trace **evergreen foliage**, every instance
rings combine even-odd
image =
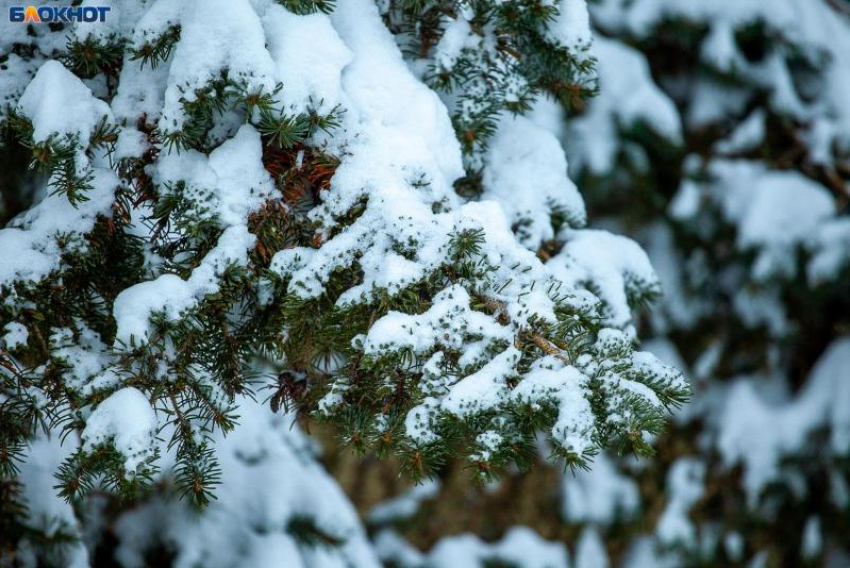
[[[318,566],[326,556],[366,565],[374,560],[354,515],[314,464],[309,450],[274,411],[289,410],[333,424],[343,441],[357,450],[396,455],[415,479],[430,475],[450,458],[469,460],[475,479],[486,481],[511,464],[528,465],[541,431],[567,465],[584,467],[603,447],[648,454],[670,408],[686,400],[690,389],[678,371],[637,349],[631,312],[659,294],[658,282],[643,252],[632,241],[585,228],[584,204],[567,177],[562,148],[551,133],[524,116],[545,95],[573,108],[596,89],[583,3],[565,2],[388,3],[381,14],[369,0],[345,2],[125,2],[101,25],[10,25],[0,44],[8,73],[2,76],[4,144],[30,152],[36,195],[0,232],[1,337],[0,472],[4,489],[4,554],[25,565],[46,557],[67,535],[27,513],[19,484],[45,489],[45,477],[71,506],[42,497],[41,509],[120,541],[82,540],[76,526],[60,563],[82,565],[103,554],[131,564],[162,557],[181,564],[227,565],[242,546],[260,555],[258,541],[273,532],[286,553]],[[288,468],[292,482],[245,487],[238,480],[258,469]],[[538,206],[503,212],[498,203],[476,199],[518,189]],[[256,499],[275,502],[279,518],[253,517]],[[506,166],[501,158],[517,141],[528,150]],[[411,68],[423,67],[421,82],[400,55],[414,48]],[[135,517],[145,538],[127,537]],[[220,534],[236,542],[220,555]],[[166,523],[143,521],[167,510]],[[448,107],[426,84],[443,92]],[[184,508],[177,496],[202,511]]]

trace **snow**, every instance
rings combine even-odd
[[[841,270],[850,265],[850,218],[845,216],[823,221],[817,225],[812,234],[808,235],[805,247],[812,255],[806,268],[809,282],[813,285],[822,284],[833,281],[839,276]]]
[[[777,111],[810,122],[807,137],[813,144],[813,154],[819,162],[828,162],[833,141],[847,149],[849,140],[850,111],[845,103],[845,94],[850,84],[850,22],[827,2],[817,1],[783,0],[767,3],[756,0],[725,0],[710,2],[670,0],[606,0],[593,6],[592,14],[603,29],[644,36],[652,32],[652,27],[662,20],[677,18],[696,23],[705,23],[710,29],[702,54],[705,61],[721,70],[733,70],[769,92],[771,106]],[[815,101],[805,103],[797,96],[781,46],[769,52],[763,61],[748,63],[733,40],[732,32],[754,22],[764,23],[768,35],[774,34],[810,61],[826,61],[828,68]],[[713,104],[707,99],[701,109],[721,108],[724,101],[730,101],[729,88],[724,92],[715,92]],[[694,117],[694,124],[701,122]]]
[[[205,296],[219,292],[219,280],[226,268],[232,265],[243,266],[247,264],[247,251],[253,247],[257,237],[247,232],[247,226],[231,226],[223,232],[215,248],[206,255],[200,265],[194,269],[188,279],[184,280],[173,274],[163,274],[154,280],[136,284],[122,291],[115,300],[113,306],[113,315],[118,325],[115,342],[129,344],[132,338],[139,344],[149,340],[150,326],[149,317],[155,313],[162,313],[169,321],[176,321],[197,305]]]
[[[380,525],[409,518],[416,514],[422,501],[432,499],[438,495],[442,484],[437,479],[427,479],[420,484],[416,485],[400,495],[379,503],[372,508],[368,515],[368,523]]]
[[[638,488],[633,480],[618,471],[615,461],[603,453],[594,458],[592,469],[578,471],[573,475],[565,475],[562,484],[563,495],[562,504],[562,516],[568,521],[574,523],[596,523],[609,526],[616,519],[628,519],[638,512],[640,504]]]
[[[706,470],[705,464],[698,459],[690,457],[681,457],[673,464],[668,473],[666,491],[667,501],[656,528],[656,533],[661,543],[670,545],[678,543],[683,544],[687,547],[694,547],[696,543],[696,530],[689,518],[688,513],[691,508],[702,496],[705,490],[704,481]]]
[[[591,100],[585,113],[571,121],[569,137],[581,140],[581,144],[570,145],[573,164],[578,170],[586,166],[593,173],[601,174],[611,170],[617,154],[621,149],[620,129],[630,129],[641,121],[659,135],[674,143],[681,142],[682,135],[679,114],[672,100],[657,87],[652,79],[646,59],[637,51],[619,42],[597,36],[594,45],[594,53],[598,58],[600,94]]]
[[[731,153],[748,151],[760,145],[764,141],[766,125],[765,126],[766,115],[763,109],[757,109],[750,114],[732,133],[729,137],[721,140],[716,145],[716,149],[722,153]]]
[[[27,60],[14,53],[10,53],[0,69],[0,119],[5,118],[9,108],[13,108],[14,103],[18,100],[35,73],[40,62],[40,59]],[[5,40],[6,29],[0,35],[0,46]],[[4,26],[5,22],[0,21],[0,26]],[[10,26],[18,29],[22,26]],[[9,35],[13,36],[11,30]]]
[[[655,542],[651,537],[645,536],[639,536],[634,538],[630,547],[622,564],[625,568],[676,568],[682,565],[683,561],[673,552],[662,552],[658,550]]]
[[[586,0],[561,0],[557,3],[558,14],[555,18],[554,22],[547,27],[547,35],[555,44],[567,48],[574,53],[589,48],[594,40],[590,28]]]
[[[458,348],[463,335],[477,334],[497,340],[508,340],[513,337],[509,329],[498,324],[491,318],[480,312],[471,309],[469,293],[460,285],[455,284],[445,289],[435,296],[430,310],[418,315],[410,315],[397,312],[390,312],[375,322],[364,339],[358,339],[364,343],[364,351],[368,354],[376,354],[390,350],[410,349],[417,353],[422,353],[431,349],[438,343],[448,342],[447,347]]]
[[[154,442],[153,437],[158,430],[158,422],[156,414],[145,395],[134,387],[125,387],[113,393],[98,405],[86,421],[86,425],[82,433],[83,447],[84,451],[92,451],[96,446],[111,442],[115,448],[125,459],[124,466],[126,471],[132,474],[145,459],[150,456]]]
[[[623,329],[632,321],[630,298],[641,294],[660,294],[660,284],[648,257],[641,247],[631,239],[600,230],[588,230],[571,231],[566,234],[567,241],[560,253],[548,263],[557,278],[572,287],[588,286],[604,303],[605,324]]]
[[[595,422],[588,398],[590,394],[587,384],[589,379],[574,367],[560,364],[550,359],[539,363],[539,367],[528,374],[512,392],[511,396],[516,402],[534,405],[554,402],[558,407],[558,417],[552,429],[552,436],[563,448],[580,456],[592,446],[592,432]],[[547,362],[552,368],[544,368]]]
[[[434,49],[434,60],[444,71],[453,69],[457,60],[464,49],[475,49],[482,39],[472,32],[469,22],[461,13],[458,18],[447,18],[447,22],[444,26],[444,32]]]
[[[375,548],[382,561],[386,563],[395,562],[397,565],[405,567],[417,567],[425,564],[425,555],[411,545],[395,532],[389,529],[385,529],[377,533],[373,540]]]
[[[156,180],[161,183],[173,183],[179,180],[186,180],[188,184],[199,186],[199,192],[210,191],[211,198],[206,203],[223,227],[246,226],[249,214],[258,209],[265,200],[278,193],[270,176],[262,165],[262,144],[259,133],[250,125],[242,125],[234,136],[209,154],[208,159],[199,153],[191,151],[165,156],[159,160]]]
[[[120,383],[120,379],[114,368],[110,368],[116,358],[101,340],[97,333],[86,326],[80,324],[76,337],[70,328],[55,328],[50,337],[51,350],[54,358],[63,363],[63,377],[68,387],[83,394],[88,395],[98,390],[112,387]]]
[[[36,530],[42,530],[48,538],[61,533],[69,533],[73,536],[81,536],[73,506],[56,494],[54,487],[56,483],[55,473],[63,460],[74,451],[70,444],[62,444],[59,436],[47,436],[40,432],[31,440],[27,449],[27,459],[21,463],[18,478],[22,484],[24,498],[27,505],[26,526]],[[68,543],[67,555],[64,559],[64,565],[70,568],[85,568],[91,565],[88,551],[82,541]],[[21,550],[16,551],[22,558],[26,558],[28,543],[24,542]]]
[[[160,123],[165,133],[181,130],[186,118],[183,106],[184,101],[194,101],[197,97],[197,92],[203,90],[209,82],[219,78],[222,71],[227,70],[229,78],[234,81],[243,82],[248,93],[262,92],[271,93],[277,84],[271,79],[275,76],[275,64],[265,46],[266,42],[262,22],[248,0],[194,0],[179,6],[181,31],[180,38],[172,56]]]
[[[516,366],[522,354],[514,347],[510,347],[493,358],[476,372],[465,377],[459,382],[451,387],[448,394],[442,401],[442,408],[448,412],[461,418],[470,416],[476,413],[491,410],[503,403],[509,391],[507,380],[516,374]]]
[[[88,141],[96,126],[105,117],[112,119],[112,114],[108,104],[94,97],[88,87],[77,77],[56,60],[48,60],[40,68],[18,101],[18,111],[30,120],[33,126],[33,141],[42,142],[53,136],[60,138],[67,135],[77,136],[83,147],[87,146]]]
[[[244,266],[248,263],[247,251],[253,248],[256,239],[247,229],[248,216],[277,192],[269,175],[262,165],[262,144],[259,133],[250,125],[242,125],[234,136],[206,156],[194,150],[168,154],[159,159],[154,179],[161,184],[174,184],[185,180],[186,186],[183,194],[203,207],[196,215],[215,219],[224,229],[215,248],[207,254],[186,281],[173,274],[163,274],[154,280],[137,284],[122,291],[113,304],[113,314],[118,324],[116,340],[127,343],[132,335],[138,341],[145,341],[149,332],[149,316],[155,312],[164,312],[168,319],[175,321],[207,295],[216,293],[219,289],[218,281],[226,267],[232,264]]]
[[[808,240],[813,239],[821,224],[833,216],[835,211],[834,200],[826,188],[794,171],[773,171],[758,162],[743,160],[729,160],[717,159],[708,164],[708,173],[713,180],[703,187],[685,181],[676,198],[671,212],[682,222],[695,216],[698,208],[684,204],[696,202],[695,192],[699,192],[719,206],[726,220],[737,226],[737,245],[743,251],[755,249],[759,252],[751,271],[756,280],[765,280],[775,275],[791,276],[793,269],[793,252]]]
[[[257,568],[278,564],[285,560],[287,566],[342,568],[346,566],[377,568],[379,564],[351,505],[337,483],[318,464],[303,433],[292,423],[293,417],[272,414],[267,405],[241,397],[237,402],[237,411],[241,418],[235,429],[226,436],[217,433],[214,438],[222,474],[221,484],[216,489],[216,498],[200,516],[185,501],[155,498],[127,511],[119,518],[115,529],[121,543],[116,556],[126,566],[144,566],[144,552],[148,546],[160,542],[175,551],[174,565],[180,568],[200,565],[216,568],[236,565]],[[288,530],[293,519],[307,519],[325,534],[342,542],[339,546],[304,546]]]
[[[812,559],[816,558],[821,554],[823,547],[823,541],[820,518],[816,516],[812,516],[807,519],[804,528],[801,550],[804,559]]]
[[[850,384],[846,379],[846,370],[850,364],[850,338],[843,337],[834,341],[817,362],[801,392],[792,399],[778,404],[772,403],[761,395],[754,380],[742,378],[733,384],[729,390],[723,410],[717,418],[717,447],[727,468],[739,463],[745,464],[743,485],[746,490],[749,504],[755,506],[766,483],[779,477],[781,457],[801,452],[813,432],[824,426],[829,426],[831,450],[840,455],[850,450],[850,404]]]
[[[134,129],[137,118],[143,116],[148,123],[154,123],[161,115],[170,66],[169,62],[152,67],[151,65],[140,66],[138,62],[131,61],[130,56],[125,54],[124,64],[121,71],[117,92],[110,105],[116,119],[121,120],[127,128]]]
[[[488,545],[469,533],[442,539],[428,555],[427,565],[434,568],[453,568],[459,566],[467,566],[471,567],[482,566],[488,561],[498,560],[504,563],[515,564],[524,568],[568,568],[568,554],[563,544],[544,540],[531,530],[525,527],[518,526],[510,528],[501,541]]]
[[[681,378],[648,354],[634,353],[630,297],[658,288],[658,280],[638,244],[602,231],[578,230],[586,224],[585,204],[569,176],[551,106],[530,118],[503,115],[484,159],[483,200],[464,204],[452,186],[466,171],[446,104],[413,73],[371,0],[338,2],[334,13],[298,16],[267,0],[158,2],[120,4],[108,26],[69,26],[77,37],[123,35],[137,48],[176,25],[182,30],[171,56],[155,68],[125,59],[115,94],[102,76],[83,83],[55,60],[43,64],[20,99],[18,109],[33,121],[35,140],[69,134],[82,140],[79,163],[94,175],[90,199],[74,209],[64,196],[48,196],[0,232],[0,286],[43,280],[59,267],[65,249],[57,244],[58,233],[72,233],[68,248],[81,251],[97,218],[110,216],[118,183],[115,160],[153,156],[145,171],[162,197],[177,191],[189,204],[191,219],[214,222],[222,232],[215,245],[188,275],[169,273],[168,265],[145,245],[145,277],[114,298],[115,344],[79,321],[52,327],[49,346],[67,387],[86,397],[112,392],[92,408],[83,406],[82,449],[113,444],[130,476],[160,449],[166,456],[153,493],[111,523],[122,565],[144,565],[148,548],[162,546],[173,553],[175,566],[265,566],[282,562],[296,566],[378,566],[353,506],[317,460],[290,416],[279,416],[249,397],[236,399],[239,422],[231,434],[208,433],[221,463],[222,480],[213,503],[202,514],[158,491],[171,483],[173,452],[155,438],[162,426],[150,400],[157,395],[129,386],[117,371],[116,351],[152,340],[151,315],[176,323],[219,289],[222,275],[229,266],[248,267],[255,238],[248,230],[248,217],[266,201],[280,195],[262,163],[262,139],[249,118],[230,108],[214,118],[209,154],[184,148],[171,151],[156,139],[185,127],[186,105],[225,73],[251,93],[271,93],[280,84],[283,112],[344,110],[339,129],[312,142],[341,160],[329,188],[309,216],[323,242],[321,248],[288,248],[275,255],[270,269],[286,280],[287,292],[304,300],[323,296],[335,271],[351,268],[363,272],[363,281],[337,298],[339,309],[368,303],[445,273],[452,236],[467,230],[482,231],[485,242],[472,260],[492,270],[479,280],[449,279],[421,314],[389,311],[352,343],[367,359],[412,352],[412,372],[423,371],[414,407],[403,420],[414,443],[436,442],[437,421],[449,416],[490,421],[474,435],[475,459],[488,460],[511,440],[500,428],[515,405],[558,411],[551,433],[556,443],[579,456],[596,448],[597,420],[590,403],[590,375],[604,383],[616,406],[633,393],[658,406],[654,391],[632,379],[639,370],[674,384]],[[434,566],[476,565],[494,559],[535,567],[569,566],[565,545],[544,540],[525,527],[514,527],[496,544],[465,535],[445,539],[423,558],[391,536],[381,537],[394,552]],[[599,358],[618,357],[610,366],[596,364],[590,355],[572,365],[555,356],[541,356],[522,374],[530,354],[521,343],[529,329],[557,324],[553,289],[575,308],[592,312],[602,300],[604,323],[627,331],[603,329],[592,349]],[[627,63],[627,77],[608,71],[613,88],[635,96],[632,105],[617,105],[616,127],[644,119],[664,136],[677,141],[681,130],[674,107],[651,82],[646,64],[636,54],[606,41],[598,48],[610,66]],[[597,472],[582,477],[566,516],[604,524],[619,507],[625,514],[638,507],[636,488],[601,457]],[[547,37],[573,51],[591,46],[585,0],[562,0]],[[449,66],[476,41],[462,8],[435,50],[438,63]],[[103,115],[119,124],[118,147],[109,158],[85,155],[87,138]],[[435,496],[439,486],[424,486],[373,511],[373,522],[381,523],[411,514],[421,500]],[[594,528],[584,532],[577,551],[578,566],[605,565],[608,557]],[[291,534],[291,523],[308,519],[341,545],[307,548]],[[341,403],[350,379],[339,376],[318,406],[326,413]],[[568,241],[561,254],[544,265],[534,252],[551,238]],[[27,342],[27,328],[15,323],[4,326],[3,343],[12,349]],[[133,210],[130,234],[144,237],[150,203]],[[11,56],[16,82],[32,70]],[[71,509],[49,502],[53,512],[74,521]],[[563,216],[569,225],[556,235],[552,216]],[[350,214],[356,204],[363,208],[352,222]],[[0,95],[18,97],[3,84]],[[151,137],[141,123],[159,128]],[[38,47],[62,44],[55,37]],[[48,474],[31,474],[41,485]],[[483,299],[498,307],[479,309]],[[167,380],[166,361],[158,371]]]
[[[700,319],[711,312],[712,306],[708,297],[688,295],[688,281],[693,282],[699,274],[698,267],[687,261],[676,247],[676,240],[670,228],[661,221],[651,225],[644,236],[646,252],[649,257],[651,265],[657,273],[663,293],[663,302],[659,305],[655,306],[651,313],[653,328],[657,333],[666,333],[670,327],[692,329]],[[685,194],[681,189],[676,197],[681,197]]]
[[[320,13],[300,16],[292,14],[280,6],[272,5],[266,11],[263,21],[269,52],[276,65],[277,77],[283,85],[282,98],[285,109],[292,113],[306,112],[311,105],[318,113],[327,113],[344,102],[341,78],[342,70],[351,62],[353,54],[339,36],[327,15]],[[310,45],[311,49],[305,50],[304,45]]]
[[[567,176],[567,164],[564,152],[556,137],[548,131],[522,116],[503,116],[499,124],[498,130],[490,142],[485,161],[482,199],[492,199],[499,202],[511,223],[518,226],[518,236],[521,242],[534,251],[545,241],[555,237],[550,216],[556,212],[564,216],[571,227],[580,228],[586,224],[586,215],[584,203],[575,185]]]
[[[6,333],[1,337],[6,349],[10,350],[14,350],[20,347],[25,347],[29,337],[29,333],[26,327],[22,324],[15,322],[9,322],[2,328]]]
[[[609,564],[608,556],[600,536],[596,529],[591,526],[589,526],[582,531],[576,547],[576,553],[575,568],[608,568]]]
[[[7,227],[0,230],[0,257],[3,261],[0,265],[0,286],[8,285],[15,281],[39,281],[59,267],[63,250],[56,241],[57,236],[64,233],[83,235],[92,229],[98,216],[110,217],[115,190],[119,183],[117,176],[107,168],[95,167],[92,171],[91,190],[85,193],[88,200],[74,207],[63,194],[48,195],[39,203],[9,223]],[[81,249],[87,246],[82,242],[73,239],[69,246]]]

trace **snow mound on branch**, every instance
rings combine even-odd
[[[704,61],[722,71],[733,71],[768,89],[771,107],[779,113],[790,115],[809,125],[805,134],[813,149],[812,156],[815,161],[829,164],[833,141],[845,149],[850,148],[850,108],[846,103],[846,94],[850,88],[850,21],[826,0],[787,0],[720,0],[709,2],[694,0],[605,0],[592,7],[593,19],[605,30],[645,37],[652,33],[654,26],[666,20],[678,19],[708,25],[708,34],[702,53]],[[735,32],[750,24],[763,23],[767,34],[782,38],[782,43],[788,43],[813,65],[827,68],[814,100],[808,101],[797,93],[788,62],[781,47],[771,53],[762,61],[749,63],[735,40]],[[708,107],[723,108],[717,103],[732,98],[729,90],[718,92],[705,83],[695,85],[697,93],[693,98],[705,101],[697,110],[709,120],[719,117]]]
[[[247,251],[254,246],[256,238],[243,226],[233,226],[224,231],[215,248],[206,255],[200,265],[193,270],[189,278],[185,281],[175,274],[163,274],[154,280],[137,284],[122,291],[115,300],[113,307],[113,314],[118,324],[116,335],[116,342],[129,343],[132,337],[137,342],[147,342],[150,330],[149,317],[155,313],[163,313],[168,320],[176,321],[189,310],[195,307],[205,296],[216,293],[220,288],[220,277],[230,265],[246,266],[248,260]]]
[[[605,324],[622,329],[631,322],[632,298],[660,294],[661,285],[647,255],[639,245],[631,239],[600,230],[567,231],[567,242],[560,253],[548,263],[556,278],[573,287],[579,288],[586,286],[604,302]]]
[[[117,340],[127,343],[132,335],[138,341],[145,341],[149,332],[149,316],[155,312],[164,312],[167,318],[175,322],[185,311],[194,307],[206,295],[219,291],[219,278],[229,265],[245,266],[248,262],[247,251],[253,247],[256,239],[247,229],[248,216],[277,191],[261,160],[262,147],[259,133],[251,125],[243,125],[236,134],[208,155],[192,150],[166,155],[159,160],[154,179],[164,185],[185,181],[186,187],[184,194],[194,196],[207,207],[195,214],[217,220],[225,229],[213,250],[209,252],[186,281],[173,274],[164,274],[152,281],[140,283],[123,290],[114,301],[113,314],[118,324]]]
[[[471,533],[441,539],[427,557],[427,565],[436,568],[450,568],[460,566],[476,567],[485,566],[489,562],[501,562],[528,568],[568,568],[569,564],[568,552],[562,543],[546,541],[529,528],[516,526],[508,530],[503,539],[495,543],[485,543]]]
[[[618,471],[615,461],[603,453],[594,458],[592,469],[576,471],[574,475],[565,475],[562,482],[563,497],[562,504],[563,517],[569,522],[578,523],[596,523],[607,526],[617,518],[629,518],[639,511],[640,499],[637,484],[630,478]]]
[[[756,280],[765,280],[775,275],[792,276],[796,263],[794,253],[796,249],[815,239],[823,224],[835,214],[834,199],[825,187],[794,171],[771,171],[761,163],[744,160],[717,159],[708,164],[707,172],[712,181],[702,185],[686,179],[671,204],[671,213],[677,220],[686,221],[698,215],[701,202],[712,202],[718,206],[726,220],[737,226],[737,246],[743,251],[755,249],[758,254],[751,270]]]
[[[214,438],[221,469],[221,484],[216,491],[216,498],[200,515],[182,500],[156,498],[124,514],[115,525],[120,542],[116,556],[123,566],[143,566],[147,547],[163,543],[176,552],[175,567],[203,566],[221,568],[234,566],[263,567],[284,564],[288,567],[317,568],[351,566],[374,568],[379,566],[354,509],[339,486],[317,462],[307,439],[298,428],[292,426],[293,416],[274,415],[265,404],[240,398],[238,412],[241,418],[235,429],[225,436],[218,433]],[[315,546],[305,546],[295,532],[299,526],[315,531],[319,540]],[[339,546],[324,546],[321,539],[325,539]]]
[[[555,237],[551,217],[555,213],[562,215],[570,226],[578,228],[586,224],[586,215],[584,202],[575,185],[567,175],[567,163],[563,148],[553,134],[522,116],[503,116],[496,133],[490,142],[482,181],[485,189],[481,199],[492,199],[499,202],[511,223],[517,226],[519,239],[527,247],[535,250],[545,241]]]
[[[87,147],[89,139],[97,124],[105,117],[111,118],[112,114],[108,104],[94,97],[90,89],[75,75],[69,71],[58,61],[50,60],[43,64],[25,90],[18,103],[18,111],[32,122],[34,142],[43,142],[53,135],[60,136],[68,135],[77,136],[83,147]]]
[[[558,13],[554,22],[547,29],[547,36],[557,44],[572,50],[579,50],[589,48],[594,41],[590,28],[586,0],[560,0],[557,5]]]
[[[831,448],[838,456],[850,451],[850,383],[847,379],[847,370],[850,366],[850,337],[842,337],[832,343],[818,361],[803,388],[796,397],[780,404],[772,404],[761,395],[755,382],[750,379],[742,379],[733,384],[725,399],[725,405],[718,419],[717,446],[727,466],[731,467],[738,463],[745,464],[744,483],[750,505],[755,505],[765,484],[781,475],[780,462],[783,456],[799,454],[812,433],[820,428],[827,427],[830,433]]]
[[[119,184],[117,176],[109,169],[97,167],[92,169],[91,190],[86,192],[87,200],[74,207],[64,194],[47,195],[40,203],[12,221],[9,226],[0,230],[0,282],[0,286],[8,285],[15,281],[39,281],[58,268],[64,250],[57,241],[58,235],[67,234],[72,236],[66,246],[76,250],[82,250],[87,246],[80,236],[92,230],[98,216],[111,217],[111,207],[114,201],[114,193]]]
[[[575,568],[607,568],[610,566],[608,556],[603,541],[595,527],[589,526],[582,531],[576,547],[576,553]]]
[[[26,327],[22,324],[15,322],[9,322],[2,328],[4,334],[0,337],[6,349],[10,350],[14,350],[19,347],[26,345],[29,337],[29,333]]]
[[[524,379],[511,393],[511,397],[518,402],[534,405],[553,403],[558,407],[558,417],[552,429],[552,436],[563,448],[580,456],[592,446],[591,435],[595,420],[589,401],[590,393],[588,386],[588,377],[572,366],[566,366],[550,357],[540,361],[537,368],[527,375]]]
[[[706,470],[705,464],[697,458],[684,457],[677,460],[669,470],[666,482],[667,503],[656,528],[656,535],[662,543],[670,545],[678,543],[683,544],[687,547],[694,547],[697,542],[696,529],[689,518],[689,512],[694,505],[702,496],[705,490],[704,481]]]
[[[570,144],[571,160],[578,168],[587,167],[592,172],[598,174],[607,173],[612,169],[617,152],[621,150],[622,140],[620,129],[628,130],[638,123],[644,123],[656,133],[672,143],[678,143],[682,140],[681,122],[678,111],[672,100],[654,83],[646,59],[640,52],[617,41],[598,36],[595,40],[594,53],[599,59],[600,94],[589,102],[587,111],[570,122],[571,135],[581,140],[581,144]]]
[[[286,111],[298,113],[307,111],[309,102],[320,114],[329,112],[344,101],[341,77],[341,71],[352,61],[352,52],[340,38],[327,16],[319,13],[302,16],[292,14],[280,6],[274,5],[268,8],[263,20],[269,51],[276,65],[277,76],[283,85],[282,100]],[[304,49],[308,44],[311,49]]]
[[[82,436],[84,451],[90,451],[96,446],[111,441],[117,451],[121,453],[125,459],[125,470],[132,473],[150,454],[154,441],[153,436],[158,430],[158,423],[156,415],[147,398],[141,391],[132,387],[127,387],[114,392],[99,404],[87,421]]]
[[[219,78],[221,72],[226,69],[230,79],[244,82],[248,92],[258,92],[271,93],[275,88],[275,65],[266,47],[266,40],[261,20],[248,0],[195,0],[180,5],[179,22],[181,26],[180,39],[172,57],[160,124],[165,132],[181,129],[186,119],[183,102],[197,100],[197,92],[204,89],[212,81]],[[157,22],[161,28],[163,22]]]

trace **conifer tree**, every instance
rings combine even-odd
[[[847,364],[850,360],[848,274],[850,120],[844,94],[850,84],[850,18],[840,2],[752,2],[710,3],[643,0],[624,2],[606,0],[593,5],[601,94],[569,126],[566,140],[572,172],[583,188],[589,210],[644,244],[665,288],[664,301],[643,327],[649,350],[687,370],[695,387],[695,400],[659,441],[659,457],[648,462],[636,485],[628,480],[635,468],[619,460],[607,475],[599,465],[572,489],[566,480],[565,515],[572,524],[605,526],[608,551],[633,550],[621,559],[678,565],[759,563],[770,566],[846,563],[849,501]],[[581,506],[583,495],[605,493],[609,514],[600,516]],[[652,534],[629,536],[629,526]]]
[[[850,16],[842,2],[704,2],[677,0],[604,0],[590,3],[599,81],[599,94],[569,118],[560,136],[570,159],[570,172],[582,190],[591,219],[644,244],[664,286],[664,299],[653,312],[636,317],[644,347],[686,371],[694,384],[694,400],[655,443],[659,453],[649,461],[600,453],[590,470],[562,477],[545,472],[512,476],[480,493],[466,492],[448,475],[426,491],[412,490],[373,508],[368,520],[381,556],[404,567],[439,565],[447,548],[520,567],[532,564],[546,545],[565,541],[573,566],[839,566],[847,564],[848,471],[848,286],[848,111]],[[499,537],[514,534],[516,524],[528,524],[547,540],[523,545],[528,554],[515,561],[509,552],[498,558]],[[444,532],[470,531],[492,542],[485,545],[471,535],[446,537],[431,526],[435,517],[451,525]],[[550,105],[533,111],[552,127],[559,111]],[[560,488],[560,503],[546,498]]]
[[[534,101],[548,97],[574,108],[596,89],[583,1],[394,2],[301,0],[186,2],[116,2],[105,22],[48,25],[5,23],[0,44],[3,142],[10,156],[28,155],[29,167],[4,176],[1,254],[0,466],[3,488],[3,553],[12,563],[82,565],[104,558],[124,564],[233,565],[237,558],[260,566],[281,557],[312,566],[377,563],[355,516],[297,433],[287,431],[295,416],[331,422],[344,446],[399,458],[413,480],[428,476],[450,457],[469,461],[473,479],[486,481],[508,465],[528,466],[540,432],[568,465],[585,467],[602,447],[651,453],[648,438],[662,431],[666,411],[685,400],[690,389],[678,371],[637,348],[631,309],[659,296],[659,283],[643,251],[629,239],[586,228],[585,203],[568,177],[562,148],[553,133],[526,117]]]

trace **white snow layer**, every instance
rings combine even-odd
[[[685,181],[670,206],[671,214],[680,221],[689,221],[699,214],[701,203],[712,202],[718,206],[726,220],[737,227],[737,246],[743,251],[755,249],[758,253],[751,270],[754,278],[764,281],[774,275],[791,276],[796,263],[794,253],[797,247],[816,242],[823,223],[835,215],[834,199],[826,188],[794,171],[776,171],[767,169],[763,164],[754,161],[717,159],[708,164],[707,172],[712,180],[705,184],[698,184],[690,180]]]
[[[139,464],[150,455],[154,442],[153,436],[159,430],[156,413],[143,393],[132,387],[127,387],[114,392],[98,405],[87,421],[82,434],[83,448],[89,452],[96,446],[111,441],[114,446],[125,458],[125,468],[127,472],[134,472]]]
[[[613,165],[617,152],[621,150],[622,138],[619,134],[620,130],[627,130],[641,122],[672,143],[680,143],[682,134],[679,114],[672,100],[653,82],[646,59],[640,52],[620,42],[596,36],[594,46],[594,53],[598,58],[600,94],[589,102],[587,111],[570,122],[570,137],[582,142],[568,146],[575,166],[579,168],[588,167],[592,173],[601,174],[609,172]]]
[[[222,472],[221,483],[216,489],[216,498],[200,516],[184,501],[155,499],[124,514],[115,525],[121,544],[116,552],[117,559],[127,567],[144,566],[144,549],[160,539],[176,552],[174,566],[184,568],[201,565],[213,568],[224,568],[238,565],[253,568],[281,565],[297,568],[343,568],[349,566],[377,568],[379,563],[358,520],[356,512],[336,482],[318,464],[300,430],[292,425],[293,417],[273,414],[266,405],[242,398],[237,411],[241,418],[235,430],[225,436],[217,434],[214,441]],[[291,522],[308,521],[330,538],[340,541],[340,546],[302,546],[290,531]]]
[[[576,523],[596,523],[609,526],[615,519],[628,519],[638,511],[640,504],[638,488],[634,480],[619,472],[614,461],[604,453],[594,457],[592,469],[578,471],[573,475],[565,475],[562,482],[563,495],[562,502],[563,515],[566,520]]]
[[[850,108],[846,103],[846,94],[850,88],[850,22],[825,0],[776,0],[769,2],[758,0],[717,0],[710,2],[695,0],[606,0],[592,6],[593,19],[604,29],[644,36],[651,34],[655,25],[665,19],[680,19],[708,25],[709,34],[702,53],[705,62],[723,71],[736,71],[739,76],[747,76],[756,84],[768,89],[772,109],[809,124],[806,134],[816,161],[829,162],[833,141],[845,149],[850,147]],[[814,100],[806,103],[794,88],[788,64],[779,48],[762,61],[751,63],[746,60],[734,39],[734,32],[757,22],[765,24],[768,34],[776,34],[799,50],[801,55],[814,62],[826,62],[827,70]],[[707,97],[702,108],[722,108],[722,103],[732,98],[727,90]]]
[[[831,449],[837,455],[843,455],[850,451],[850,383],[847,379],[847,370],[850,366],[850,337],[843,337],[834,341],[817,362],[802,390],[794,398],[782,403],[772,403],[760,394],[755,381],[751,379],[740,379],[731,386],[722,411],[717,420],[717,446],[726,465],[731,467],[738,463],[744,463],[744,484],[751,505],[755,505],[765,484],[781,476],[780,462],[783,456],[797,454],[802,451],[811,434],[821,427],[829,427]]]

